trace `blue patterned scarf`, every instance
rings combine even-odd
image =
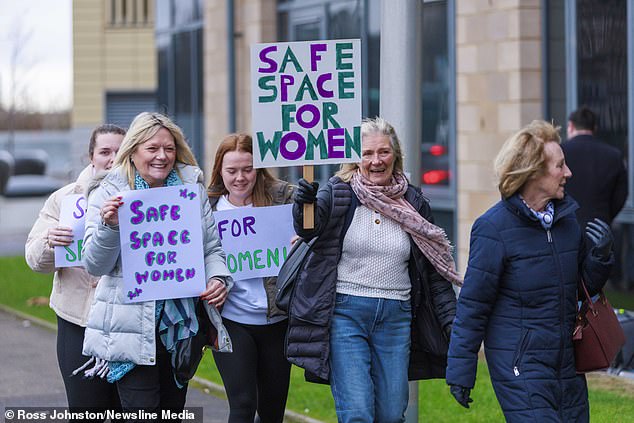
[[[523,198],[521,199],[531,213],[538,219],[541,225],[545,230],[549,230],[552,226],[554,219],[554,205],[552,201],[548,202],[543,211],[537,211],[533,209],[525,202]]]
[[[181,340],[194,336],[198,331],[199,326],[195,313],[195,298],[179,298],[181,299],[159,300],[156,301],[155,312],[155,318],[159,331],[160,338],[167,351],[171,353],[175,351],[176,343]],[[136,365],[131,362],[110,362],[107,380],[112,383],[120,379]],[[175,186],[183,184],[176,171],[172,169],[166,179],[165,186]],[[135,190],[150,189],[149,185],[136,171],[135,176]]]

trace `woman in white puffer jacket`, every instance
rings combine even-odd
[[[210,317],[219,334],[218,341],[220,350],[230,350],[230,342],[222,325],[220,315],[216,308],[223,304],[232,283],[203,184],[203,177],[179,127],[164,115],[143,112],[135,118],[124,140],[112,170],[89,190],[84,251],[85,266],[89,273],[101,276],[88,322],[84,344],[84,354],[108,361],[108,380],[116,383],[123,409],[131,411],[141,408],[149,412],[160,412],[167,409],[177,413],[183,410],[188,385],[179,386],[174,378],[171,359],[177,343],[191,336],[197,331],[198,323],[194,309],[198,298],[188,298],[127,303],[122,281],[118,209],[122,203],[119,193],[136,189],[147,189],[185,184],[197,184],[201,207],[203,243],[207,288],[199,297],[214,306]],[[158,328],[167,322],[167,333]]]

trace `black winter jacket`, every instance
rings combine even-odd
[[[289,312],[289,326],[287,334],[286,355],[290,362],[306,370],[306,378],[311,381],[326,383],[329,379],[329,330],[335,303],[337,272],[337,266],[341,253],[344,238],[359,202],[349,184],[334,176],[318,193],[315,211],[315,227],[312,231],[303,229],[303,206],[295,202],[293,210],[295,229],[298,235],[307,240],[319,235],[295,286]],[[448,345],[443,329],[452,323],[455,315],[456,299],[451,283],[442,278],[431,264],[423,255],[410,237],[411,249],[409,272],[412,285],[411,295],[412,307],[412,336],[409,371],[409,380],[436,378],[444,378]],[[415,187],[409,186],[405,198],[426,219],[433,222],[428,202]]]
[[[605,284],[614,258],[604,262],[593,256],[585,246],[583,235],[575,217],[576,202],[567,195],[562,201],[554,201],[555,209],[554,223],[549,231],[545,230],[516,195],[496,204],[475,221],[471,234],[469,262],[460,296],[450,344],[446,383],[472,388],[475,382],[478,353],[483,340],[490,375],[496,395],[508,422],[588,422],[589,411],[585,376],[576,374],[572,338],[577,308],[578,281],[582,275],[589,290],[595,293]]]
[[[585,228],[586,223],[596,217],[601,219],[610,224],[622,208],[627,198],[628,186],[627,172],[621,151],[591,135],[578,135],[561,144],[565,157],[566,163],[572,172],[572,176],[566,183],[565,190],[579,203],[580,207],[576,213],[581,228]]]

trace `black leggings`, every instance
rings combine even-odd
[[[256,410],[261,423],[275,423],[282,422],[288,393],[291,365],[284,357],[284,342],[287,326],[287,320],[268,325],[250,325],[237,323],[230,320],[222,319],[232,341],[233,353],[213,352],[214,358],[225,387],[230,408],[229,423],[253,423]]]
[[[82,372],[71,378],[72,371],[83,365],[90,358],[82,355],[83,342],[85,328],[57,317],[58,326],[57,337],[57,354],[59,366],[65,387],[68,405],[71,410],[79,411],[89,409],[93,411],[110,409],[115,410],[121,409],[116,386],[100,378],[84,379]]]
[[[153,413],[157,413],[161,422],[161,410],[170,410],[176,413],[183,411],[186,401],[187,385],[179,389],[174,379],[170,356],[157,332],[156,334],[156,365],[137,365],[116,382],[122,406],[125,411],[136,411],[140,409]],[[147,421],[142,419],[128,421]],[[167,420],[173,423],[177,420]]]

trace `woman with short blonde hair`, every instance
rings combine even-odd
[[[521,130],[509,137],[503,145],[495,160],[494,165],[495,172],[498,179],[498,189],[504,198],[510,197],[522,187],[531,177],[544,170],[545,166],[544,145],[549,142],[561,143],[559,132],[560,127],[556,127],[547,122],[535,120]]]

